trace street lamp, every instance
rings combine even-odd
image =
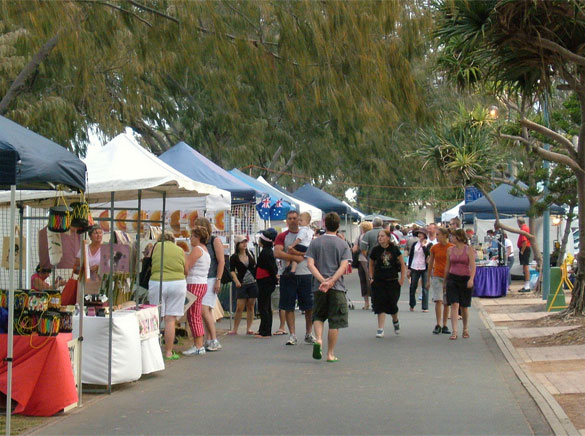
[[[497,106],[493,105],[488,108],[488,111],[490,118],[494,119],[498,118],[499,113],[499,109]]]

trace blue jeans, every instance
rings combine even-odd
[[[418,285],[419,279],[422,279],[422,310],[428,310],[428,289],[426,288],[427,274],[427,270],[415,270],[410,270],[411,275],[410,282],[410,295],[409,302],[410,308],[414,308],[416,305],[416,290]]]

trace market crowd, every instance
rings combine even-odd
[[[420,300],[422,312],[429,312],[429,297],[434,304],[435,326],[431,333],[449,335],[449,339],[469,338],[468,322],[476,267],[476,252],[469,242],[469,232],[462,229],[458,217],[443,226],[432,223],[425,227],[402,228],[398,225],[384,226],[381,219],[360,223],[360,234],[351,246],[339,231],[340,217],[334,212],[325,215],[323,229],[312,229],[310,214],[291,211],[286,216],[287,230],[279,234],[272,227],[258,234],[259,253],[256,257],[250,249],[248,237],[241,235],[234,237],[235,249],[226,264],[220,238],[211,235],[211,223],[200,217],[190,235],[191,250],[188,254],[175,244],[172,232],[164,232],[152,250],[151,280],[149,284],[149,300],[151,304],[160,304],[165,323],[165,358],[174,360],[180,357],[173,349],[176,319],[184,315],[185,296],[191,294],[196,297],[186,314],[194,345],[182,353],[188,356],[221,350],[212,314],[224,269],[229,272],[237,299],[233,329],[228,334],[237,336],[244,311],[246,311],[246,334],[262,338],[289,333],[286,345],[295,346],[298,342],[295,318],[296,306],[304,313],[305,327],[304,342],[313,345],[313,358],[320,360],[325,353],[327,362],[336,362],[335,348],[339,335],[339,329],[348,327],[348,303],[343,277],[351,266],[358,269],[365,310],[372,310],[377,319],[376,337],[383,338],[385,333],[386,315],[390,315],[394,334],[400,334],[398,300],[405,280],[409,280],[409,309],[414,312],[417,304],[417,287],[421,286]],[[280,287],[279,311],[280,327],[273,334],[271,297],[278,283]],[[520,262],[527,272],[529,257],[529,241],[521,236],[518,242]],[[500,245],[505,248],[505,256],[510,267],[514,261],[514,248],[504,232],[500,232]],[[252,331],[252,325],[256,301],[260,318],[259,331]],[[162,276],[162,299],[159,303],[161,258],[163,251]],[[522,230],[529,231],[520,218],[517,223]],[[328,322],[328,332],[324,334],[324,322]],[[324,350],[324,336],[328,341]]]

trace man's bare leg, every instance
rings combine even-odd
[[[327,360],[333,360],[336,358],[334,352],[335,347],[338,339],[339,330],[337,329],[332,329],[330,328],[328,332],[328,339],[327,350],[328,348],[327,355]]]

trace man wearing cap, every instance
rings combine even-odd
[[[338,337],[339,329],[348,327],[348,308],[343,277],[348,264],[353,259],[348,244],[335,235],[340,223],[339,215],[334,212],[326,213],[325,220],[326,234],[312,242],[306,253],[308,267],[314,276],[313,287],[315,294],[315,302],[313,320],[316,336],[316,340],[313,346],[313,358],[322,359],[322,342],[324,322],[328,321],[329,329],[327,337],[327,362],[338,362],[334,352]]]
[[[305,312],[306,329],[305,340],[306,343],[313,344],[315,340],[312,333],[313,294],[311,288],[311,273],[308,269],[304,254],[288,247],[296,240],[299,229],[298,216],[298,211],[291,210],[287,214],[286,222],[288,230],[279,234],[274,243],[274,253],[275,257],[284,261],[283,264],[293,261],[297,262],[297,268],[294,276],[286,276],[282,274],[285,265],[281,265],[280,271],[280,296],[279,309],[285,311],[286,322],[289,329],[290,336],[285,345],[296,345],[298,341],[296,336],[295,321],[295,305],[298,298],[299,309]]]
[[[430,253],[430,246],[428,242],[426,231],[422,229],[417,229],[412,233],[419,240],[411,246],[408,261],[408,270],[407,275],[410,280],[410,299],[409,303],[410,307],[410,311],[414,311],[416,304],[416,291],[419,279],[422,279],[422,312],[428,312],[428,299],[427,278],[426,274],[427,270],[427,259]]]
[[[381,218],[375,217],[372,222],[373,228],[366,233],[362,239],[360,245],[360,249],[363,255],[368,259],[374,247],[378,246],[378,237],[380,230],[383,230],[383,222]]]

